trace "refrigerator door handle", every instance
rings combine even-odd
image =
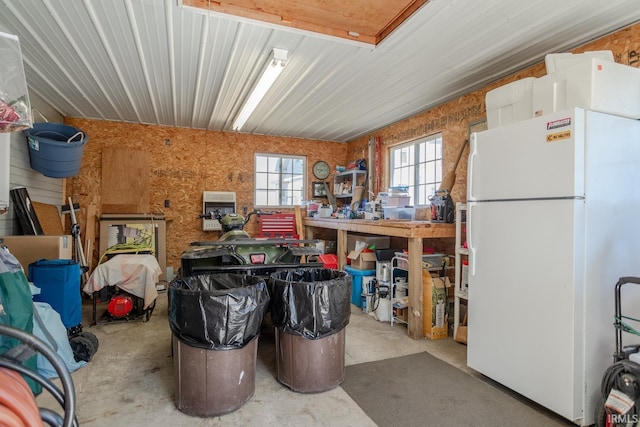
[[[467,213],[467,221],[466,225],[467,229],[467,247],[469,254],[468,260],[469,262],[469,275],[474,277],[475,273],[475,269],[476,261],[475,263],[476,255],[476,248],[474,243],[472,221],[469,219],[473,217],[473,212],[475,204],[471,203],[472,204],[468,204]]]
[[[468,179],[467,187],[468,193],[468,200],[475,200],[473,189],[473,183],[474,179],[473,167],[477,153],[476,150],[476,134],[472,133],[470,141],[470,145],[469,149],[470,151],[468,159],[467,173]]]

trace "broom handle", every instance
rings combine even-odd
[[[452,170],[455,172],[455,170],[456,170],[463,153],[465,147],[468,142],[468,140],[465,140],[461,146],[460,150],[457,157],[456,161]]]

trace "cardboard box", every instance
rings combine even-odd
[[[375,253],[376,252],[353,249],[348,255],[348,258],[351,259],[351,267],[355,269],[362,270],[376,270],[376,265],[377,257]]]
[[[459,316],[463,316],[459,323],[457,330],[455,332],[454,339],[455,341],[463,344],[467,344],[467,327],[468,315],[467,308],[466,304],[461,304],[460,309]]]
[[[386,249],[390,247],[390,237],[386,236],[379,236],[363,235],[352,233],[348,233],[347,238],[347,254],[355,249],[356,243],[358,241],[365,242],[368,247],[375,246],[375,249]]]
[[[458,326],[458,328],[456,334],[454,338],[455,341],[463,344],[467,344],[467,326]]]
[[[10,253],[19,261],[23,268],[26,276],[28,277],[28,268],[30,264],[40,259],[45,259],[49,260],[58,259],[73,259],[73,239],[71,235],[53,236],[24,236],[10,236],[0,237],[4,245],[8,248]]]
[[[446,312],[447,308],[447,290],[451,285],[448,277],[442,278],[432,275],[428,270],[422,269],[422,275],[423,297],[423,333],[429,340],[442,339],[448,337],[448,316]]]

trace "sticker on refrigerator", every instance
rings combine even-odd
[[[546,137],[546,141],[547,143],[556,142],[561,140],[570,139],[571,137],[571,133],[570,129],[565,131],[559,132],[549,134],[548,133]]]
[[[547,122],[547,130],[551,130],[556,129],[563,127],[570,126],[571,124],[571,119],[572,118],[569,117],[565,118],[553,121]]]

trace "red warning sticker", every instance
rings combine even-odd
[[[572,118],[568,117],[566,118],[557,120],[549,122],[547,122],[546,126],[547,130],[551,130],[563,127],[570,126],[571,124],[571,119]]]

